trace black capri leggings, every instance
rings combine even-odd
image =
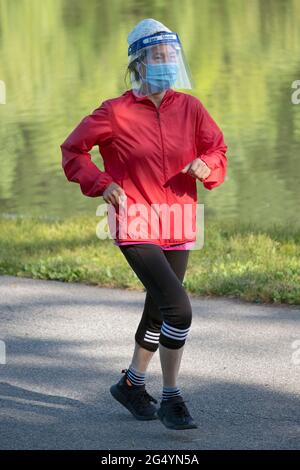
[[[143,313],[134,338],[140,346],[150,351],[156,351],[160,343],[164,346],[171,349],[179,349],[184,345],[192,322],[192,310],[189,298],[182,284],[188,263],[189,250],[164,250],[158,245],[149,243],[143,244],[124,245],[119,247],[128,262],[146,289],[146,295]]]

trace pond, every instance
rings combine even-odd
[[[249,1],[233,0],[175,0],[171,2],[164,0],[148,1],[52,0],[0,0],[0,79],[5,85],[6,95],[5,104],[0,104],[0,212],[6,216],[23,215],[64,218],[84,213],[95,214],[97,205],[103,202],[103,198],[89,198],[82,195],[78,184],[68,182],[62,170],[60,145],[81,119],[99,106],[104,99],[118,96],[131,86],[124,81],[127,61],[127,34],[142,18],[155,18],[179,34],[195,84],[195,89],[186,91],[198,97],[221,128],[228,146],[228,166],[226,179],[223,185],[209,192],[198,182],[199,201],[205,204],[205,216],[218,220],[250,221],[259,225],[276,223],[299,224],[300,188],[300,105],[292,102],[293,82],[300,79],[300,2],[296,0]],[[94,162],[103,169],[98,149],[94,148],[91,153]]]

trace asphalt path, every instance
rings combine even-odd
[[[152,450],[241,449],[300,449],[300,307],[251,304],[235,299],[201,297],[190,295],[193,311],[192,325],[183,354],[178,383],[192,415],[200,428],[181,431],[166,429],[159,420],[146,422],[138,421],[110,395],[109,387],[122,376],[121,369],[129,366],[134,348],[134,334],[140,319],[145,295],[145,290],[112,289],[73,283],[38,280],[8,276],[0,276],[0,374],[0,449],[139,449]],[[149,365],[146,380],[148,392],[160,401],[162,381],[158,350]]]

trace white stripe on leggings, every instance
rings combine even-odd
[[[159,340],[160,332],[152,332],[148,330],[147,330],[144,337],[144,340],[155,344],[158,344]]]
[[[185,340],[188,335],[190,328],[189,328],[182,330],[179,329],[166,324],[167,323],[163,322],[161,331],[162,333],[163,334],[168,337],[174,339]]]

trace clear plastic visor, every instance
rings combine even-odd
[[[182,89],[193,89],[193,81],[191,75],[181,44],[177,41],[169,42],[162,42],[143,47],[128,56],[128,61],[130,73],[130,78],[133,92],[138,96],[146,96],[157,93],[172,87]]]

